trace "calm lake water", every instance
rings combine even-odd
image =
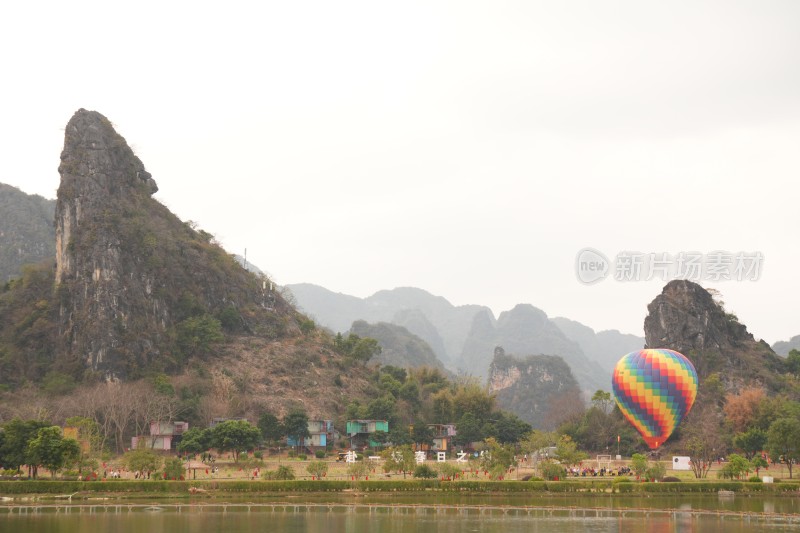
[[[50,502],[27,506],[21,502],[0,508],[0,530],[18,533],[40,533],[54,531],[73,533],[93,533],[110,530],[116,533],[191,532],[294,532],[315,533],[344,532],[361,533],[390,532],[473,532],[502,533],[550,531],[577,532],[713,532],[800,531],[800,508],[796,498],[728,497],[709,496],[636,498],[585,498],[557,497],[553,498],[461,496],[454,498],[437,495],[431,497],[403,495],[398,497],[383,494],[369,497],[350,498],[335,496],[312,501],[308,498],[276,498],[255,502],[244,499],[224,501],[171,502],[113,501],[72,505]]]

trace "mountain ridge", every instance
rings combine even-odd
[[[425,340],[433,349],[439,359],[449,370],[478,377],[483,380],[487,378],[494,348],[499,345],[514,353],[558,355],[566,358],[587,394],[593,393],[596,388],[608,388],[604,375],[610,380],[611,366],[604,366],[586,357],[579,342],[569,336],[542,311],[528,304],[521,304],[510,310],[502,312],[497,318],[488,306],[476,305],[454,306],[445,298],[415,287],[401,287],[383,290],[364,298],[334,292],[317,285],[306,283],[287,286],[302,309],[317,319],[321,325],[336,331],[349,319],[392,323],[404,326],[412,333]],[[526,335],[523,328],[536,330],[536,335]],[[612,357],[615,361],[625,354],[615,351]],[[515,331],[515,320],[521,330]]]

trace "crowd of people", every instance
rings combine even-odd
[[[575,467],[568,469],[569,474],[575,477],[594,477],[615,476],[632,475],[632,471],[628,466],[623,466],[616,469],[612,469],[603,467],[599,469],[592,467],[579,468]]]

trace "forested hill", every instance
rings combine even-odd
[[[55,244],[54,216],[55,202],[36,195],[28,195],[15,187],[0,183],[0,282],[4,283],[10,279],[21,276],[23,265],[34,263],[54,256]]]

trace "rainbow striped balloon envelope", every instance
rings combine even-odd
[[[612,380],[612,385],[617,404],[625,417],[639,432],[651,449],[655,449],[665,442],[691,408],[697,395],[698,377],[695,368],[685,356],[675,351],[666,349],[645,349],[627,354],[619,360],[614,369]]]

